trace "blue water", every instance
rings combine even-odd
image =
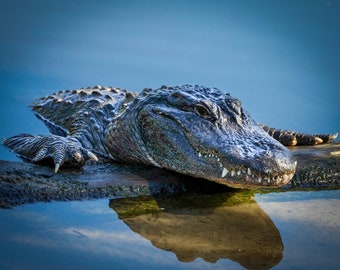
[[[232,232],[241,236],[239,245],[229,247],[229,243],[233,237],[229,232],[228,227],[222,228],[225,234],[219,234],[214,252],[207,255],[204,251],[205,243],[195,242],[204,239],[204,234],[210,234],[213,240],[222,229],[217,227],[215,231],[209,231],[213,223],[219,223],[221,219],[227,222],[233,206],[216,206],[207,211],[203,208],[197,211],[194,206],[186,205],[186,211],[179,209],[176,214],[168,215],[173,210],[164,208],[164,213],[147,214],[143,222],[131,229],[128,222],[118,216],[116,212],[110,208],[108,199],[78,202],[65,202],[29,205],[0,211],[0,269],[199,269],[246,269],[240,264],[251,265],[253,269],[262,269],[257,262],[249,263],[251,259],[246,257],[248,245],[244,246],[243,241],[253,243],[253,236],[243,229],[244,221],[257,224],[259,233],[263,232],[264,227],[273,227],[264,238],[273,243],[273,253],[277,247],[280,257],[269,264],[275,269],[337,269],[340,252],[340,213],[339,208],[340,198],[339,191],[324,191],[320,192],[289,192],[255,196],[256,207],[246,206],[238,208],[240,217],[235,224],[240,230]],[[178,250],[181,240],[177,245],[171,242],[172,237],[178,237],[177,232],[183,229],[179,223],[182,219],[189,219],[195,217],[201,222],[187,223],[195,233],[188,236],[193,241],[192,250],[182,255]],[[167,235],[169,249],[161,249],[157,243],[157,237],[167,230],[164,225],[175,228],[172,235]],[[218,255],[232,248],[240,254],[235,258]],[[257,216],[268,216],[262,223],[257,220],[247,221],[248,217]],[[157,230],[145,237],[145,231],[152,230],[158,221],[160,225]],[[204,260],[201,256],[219,257],[217,261]],[[259,258],[264,250],[257,250]],[[187,239],[183,239],[183,245],[187,245]],[[279,239],[274,239],[279,230]],[[189,255],[190,259],[184,260]]]
[[[0,112],[1,118],[0,137],[6,137],[23,132],[44,134],[48,131],[31,113],[28,106],[34,99],[64,89],[72,89],[92,85],[116,86],[139,92],[145,87],[157,87],[164,85],[199,84],[218,87],[231,93],[242,101],[244,106],[258,122],[273,126],[313,133],[333,133],[340,130],[339,55],[340,37],[338,33],[340,1],[143,1],[72,1],[68,0],[52,1],[37,0],[25,1],[1,1],[0,16]],[[15,160],[8,151],[0,147],[0,159]]]
[[[77,1],[67,0],[52,1],[34,0],[26,1],[1,1],[0,10],[0,137],[8,137],[19,133],[46,134],[48,130],[33,115],[28,106],[34,99],[64,89],[72,89],[92,85],[116,86],[138,92],[145,87],[158,87],[162,85],[199,84],[218,87],[239,98],[244,106],[257,121],[268,125],[311,133],[332,133],[340,131],[340,54],[340,1],[176,1]],[[72,202],[31,205],[0,211],[0,269],[92,269],[96,267],[103,269],[119,267],[153,269],[240,269],[239,263],[223,257],[214,264],[199,258],[189,263],[180,262],[174,253],[154,247],[151,242],[133,231],[109,208],[107,200],[85,202]],[[271,218],[281,234],[284,249],[282,260],[274,269],[336,269],[339,256],[339,214],[334,205],[339,205],[339,191],[297,194],[290,192],[285,195],[262,195],[257,197],[260,206]],[[0,159],[18,160],[7,150],[0,146]],[[289,202],[295,202],[302,198],[297,210]],[[330,220],[332,225],[315,221]],[[313,214],[312,220],[306,213]],[[321,210],[314,214],[314,208]],[[277,207],[277,199],[282,199]]]

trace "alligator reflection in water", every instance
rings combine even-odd
[[[271,219],[259,206],[255,201],[252,194],[245,192],[231,192],[222,194],[206,195],[191,195],[162,198],[156,198],[150,197],[115,199],[110,200],[110,206],[127,225],[134,231],[150,241],[155,247],[175,253],[179,261],[190,262],[200,257],[206,261],[214,263],[220,259],[230,259],[237,262],[248,269],[268,269],[279,263],[282,259],[283,245],[280,234]]]

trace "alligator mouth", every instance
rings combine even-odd
[[[288,170],[284,173],[280,172],[270,172],[269,170],[260,172],[252,168],[240,165],[224,165],[221,161],[217,154],[206,154],[199,151],[196,151],[197,156],[201,159],[209,159],[215,163],[217,163],[220,170],[216,179],[211,180],[221,183],[226,183],[232,187],[248,186],[249,188],[254,187],[276,187],[284,185],[288,183],[294,175],[296,169]],[[294,161],[294,168],[296,167],[297,161]]]

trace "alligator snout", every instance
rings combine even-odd
[[[222,181],[226,181],[229,186],[236,187],[246,187],[250,188],[269,187],[276,187],[284,185],[288,183],[294,175],[297,163],[292,156],[288,149],[284,147],[276,141],[268,136],[264,136],[260,141],[249,142],[245,143],[244,141],[233,144],[226,147],[223,154],[225,158],[221,158],[222,169],[221,167],[220,177]]]
[[[293,158],[289,151],[285,148],[278,144],[277,148],[272,146],[270,151],[260,152],[258,156],[254,160],[254,162],[251,162],[254,169],[254,176],[257,176],[258,183],[262,186],[276,187],[284,185],[288,183],[294,175],[297,163]],[[273,143],[277,144],[276,141]]]

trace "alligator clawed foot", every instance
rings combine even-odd
[[[82,147],[80,143],[75,139],[53,135],[49,136],[34,136],[27,134],[21,134],[7,139],[4,139],[3,144],[17,154],[22,160],[30,162],[45,165],[54,166],[54,171],[57,172],[61,166],[68,167],[82,167],[88,159],[96,161],[99,159],[92,152]]]
[[[305,145],[315,145],[324,143],[328,143],[332,141],[338,137],[338,133],[332,134],[311,134],[313,135],[297,132],[289,131],[287,130],[277,129],[262,125],[260,125],[268,134],[281,143],[286,146]]]
[[[338,134],[338,133],[331,135],[330,133],[329,135],[325,134],[313,134],[313,135],[295,132],[291,134],[294,138],[293,142],[291,144],[287,144],[287,146],[304,145],[316,145],[326,143],[328,143],[337,138]]]
[[[332,141],[338,137],[338,133],[334,133],[336,134],[325,135],[321,134],[313,135],[314,136],[320,141],[321,139],[321,143],[328,143]]]

